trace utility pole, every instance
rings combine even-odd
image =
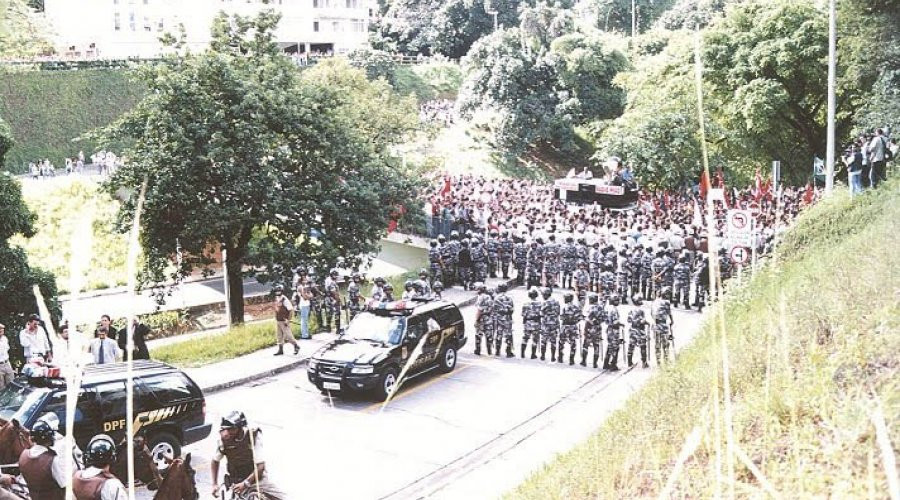
[[[486,13],[492,15],[493,19],[493,27],[494,31],[497,31],[498,27],[498,11],[496,10],[486,10]]]
[[[836,57],[836,0],[829,0],[829,56],[828,65],[827,126],[826,165],[826,179],[825,194],[830,195],[833,189],[834,177],[835,137],[835,117]]]
[[[634,37],[637,35],[637,19],[636,0],[632,0],[631,5],[632,3],[632,15],[631,32],[631,36]]]

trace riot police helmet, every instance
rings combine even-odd
[[[425,285],[424,281],[420,280],[414,280],[412,284],[414,290],[418,293],[423,293],[424,291]]]
[[[574,238],[571,236],[569,236],[564,240],[568,243],[572,243],[574,242]]]
[[[552,295],[552,291],[551,288],[547,287],[546,287],[542,289],[542,294],[543,298],[548,299]]]
[[[452,232],[451,230],[450,237],[452,239],[458,239],[459,237],[459,232],[455,230],[453,230]]]
[[[643,301],[643,298],[640,293],[636,294],[632,297],[632,301],[634,305],[638,306],[642,305]]]
[[[222,417],[220,424],[220,430],[239,428],[245,428],[247,425],[247,421],[243,412],[236,410],[234,410]]]
[[[385,283],[385,279],[383,277],[379,276],[374,279],[374,283],[378,285],[382,285]]]
[[[590,293],[588,296],[588,302],[591,304],[597,304],[599,300],[599,296],[595,293]]]
[[[564,295],[564,302],[567,303],[571,303],[574,299],[574,294],[570,292],[566,292]]]
[[[330,270],[329,274],[333,277],[337,277],[338,275],[339,274],[337,269],[335,268],[334,268]]]
[[[620,299],[618,295],[614,295],[609,298],[611,305],[619,305]]]
[[[661,290],[660,294],[663,298],[667,300],[671,298],[671,288],[669,287],[663,287]]]
[[[606,261],[604,261],[603,266],[604,271],[612,271],[614,267],[612,262],[608,260]]]
[[[444,234],[439,234],[437,237],[437,241],[441,243],[445,242],[446,238]]]
[[[404,289],[408,291],[412,289],[414,284],[415,283],[411,280],[406,280],[404,284]]]
[[[434,248],[437,247],[438,243],[439,243],[437,239],[431,239],[429,243],[430,247]]]
[[[383,286],[383,291],[388,292],[393,292],[394,288],[392,284],[388,282],[386,282]]]
[[[687,256],[683,255],[681,255],[678,260],[680,264],[681,263],[687,263]]]
[[[435,280],[432,286],[432,287],[434,291],[438,292],[443,291],[444,287],[442,282],[438,280]]]
[[[482,293],[486,292],[487,290],[487,286],[482,282],[476,282],[473,286],[477,292]]]
[[[505,283],[499,283],[496,288],[498,293],[503,293],[507,292],[508,288],[507,284]]]
[[[362,279],[360,273],[358,272],[354,272],[353,274],[352,272],[351,279],[355,282],[359,281]]]
[[[538,290],[535,288],[531,288],[528,293],[528,297],[533,300],[538,298],[539,294]]]
[[[85,465],[91,467],[103,468],[112,464],[116,461],[116,446],[112,438],[105,434],[98,434],[91,439],[84,453]]]
[[[420,268],[418,275],[423,278],[428,276],[428,270],[425,268]]]
[[[279,284],[278,284],[273,287],[273,290],[274,294],[279,295],[283,294],[284,290],[284,289],[283,285]]]
[[[46,447],[51,447],[55,440],[56,431],[48,422],[42,419],[38,419],[33,425],[30,431],[30,436],[35,443]]]

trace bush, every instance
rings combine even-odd
[[[181,367],[194,367],[231,359],[254,352],[261,349],[275,345],[276,339],[274,321],[266,321],[257,323],[247,324],[234,327],[224,334],[188,340],[152,349],[150,353],[151,358]]]
[[[126,70],[102,70],[0,72],[0,116],[4,117],[11,128],[15,144],[7,155],[5,163],[7,169],[13,172],[22,173],[30,161],[46,158],[59,167],[66,157],[74,157],[81,149],[89,156],[96,146],[91,141],[73,142],[74,139],[95,128],[109,124],[135,105],[145,94],[143,86],[128,79]]]

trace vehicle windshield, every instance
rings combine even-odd
[[[46,395],[49,391],[45,389],[39,389],[33,388],[27,385],[23,386],[16,383],[11,383],[0,392],[0,418],[8,421],[15,418],[21,422],[27,422],[37,410]]]
[[[396,345],[400,343],[406,324],[406,318],[401,316],[382,316],[373,314],[368,312],[364,312],[357,315],[350,323],[343,338],[357,340],[369,340],[387,344]]]

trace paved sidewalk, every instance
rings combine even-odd
[[[245,384],[298,368],[305,364],[311,354],[336,337],[334,333],[318,333],[309,340],[298,340],[301,346],[300,352],[296,355],[292,355],[292,347],[288,345],[283,356],[273,356],[275,347],[266,348],[244,356],[195,368],[185,368],[184,370],[201,388],[205,394],[215,393],[236,386]],[[199,332],[175,337],[171,337],[149,341],[147,346],[151,349],[164,345],[170,345],[198,338],[222,335],[228,331],[225,327],[217,330]],[[470,306],[475,302],[476,291],[465,291],[460,288],[451,288],[443,293],[444,300],[451,301],[461,308]],[[491,278],[486,283],[494,288],[504,280]]]

